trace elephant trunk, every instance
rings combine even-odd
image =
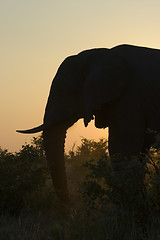
[[[51,175],[55,191],[58,198],[59,198],[61,202],[66,204],[69,200],[67,187],[67,183],[65,167],[64,156],[64,147],[66,134],[66,130],[67,128],[59,124],[49,128],[43,131],[44,148],[45,150],[48,165]]]

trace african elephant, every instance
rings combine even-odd
[[[56,74],[52,83],[48,100],[45,111],[44,122],[41,126],[27,130],[18,130],[18,132],[25,133],[35,133],[43,130],[44,147],[55,190],[57,195],[62,202],[68,202],[68,194],[64,158],[64,146],[66,130],[82,117],[86,128],[91,119],[95,118],[95,126],[98,128],[104,128],[109,127],[109,151],[110,155],[117,153],[127,157],[138,154],[151,146],[153,138],[146,134],[147,127],[156,131],[160,131],[160,50],[129,45],[120,45],[110,49],[102,48],[82,51],[81,53],[66,58],[60,66]]]

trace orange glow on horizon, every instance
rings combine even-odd
[[[85,49],[104,47],[109,48],[120,44],[125,43],[156,48],[160,48],[159,13],[160,5],[160,1],[142,1],[136,0],[131,2],[127,0],[117,1],[96,0],[80,1],[39,1],[37,6],[37,1],[17,1],[3,1],[0,8],[1,38],[1,50],[0,61],[1,69],[0,73],[1,91],[0,97],[1,109],[1,120],[0,129],[1,135],[0,146],[14,152],[19,150],[21,146],[25,141],[29,142],[32,137],[38,135],[24,135],[16,133],[16,129],[27,129],[41,124],[48,96],[51,83],[59,65],[68,56],[77,53]],[[99,130],[94,127],[93,121],[86,130],[82,123],[78,123],[68,131],[66,147],[67,151],[72,147],[75,142],[80,143],[80,136],[97,139],[101,137],[107,137],[107,130]]]

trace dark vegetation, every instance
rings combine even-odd
[[[83,138],[80,146],[76,149],[73,148],[66,156],[66,165],[69,189],[71,197],[71,205],[68,209],[58,203],[54,191],[46,163],[44,152],[42,146],[42,140],[41,136],[32,140],[31,144],[27,144],[23,145],[20,151],[14,154],[0,148],[0,240],[26,239],[43,240],[43,239],[64,240],[80,239],[87,240],[93,239],[98,240],[144,240],[142,239],[156,240],[160,239],[160,169],[159,165],[160,157],[160,138],[157,134],[156,142],[146,156],[134,157],[129,163],[121,164],[119,172],[115,172],[108,156],[107,149],[107,140],[101,139],[97,142]]]

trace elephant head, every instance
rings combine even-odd
[[[64,147],[66,132],[68,128],[72,126],[75,122],[83,117],[85,126],[86,128],[91,119],[95,116],[95,127],[106,128],[109,124],[106,118],[104,120],[103,107],[104,105],[114,101],[119,98],[127,85],[129,72],[127,63],[122,57],[117,55],[110,50],[112,49],[90,49],[82,52],[76,55],[66,58],[59,68],[54,78],[52,83],[48,100],[45,111],[44,122],[41,126],[27,130],[17,130],[18,132],[25,133],[35,133],[43,130],[44,147],[48,164],[51,174],[54,187],[57,195],[62,202],[67,202],[69,198],[68,197],[67,183],[65,170],[64,155]]]

